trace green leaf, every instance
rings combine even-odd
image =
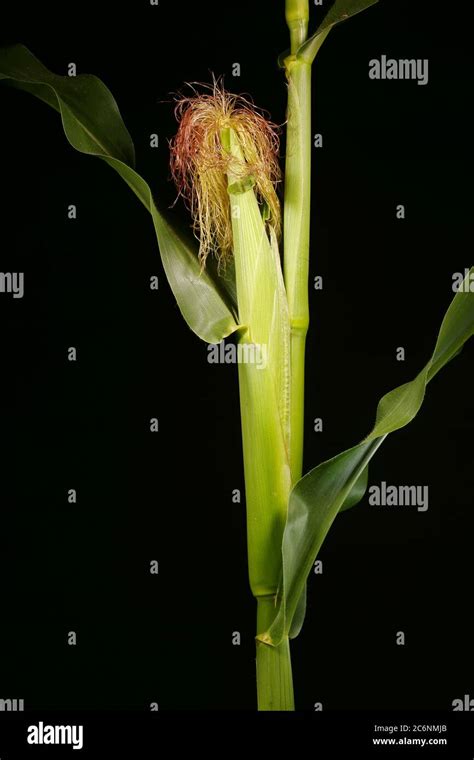
[[[240,328],[236,318],[237,309],[231,298],[231,291],[225,290],[225,280],[216,275],[214,280],[208,266],[202,273],[196,253],[179,233],[169,223],[163,213],[159,212],[150,193],[150,210],[152,215],[164,270],[181,312],[188,325],[200,338],[209,343],[217,343]]]
[[[357,480],[338,511],[341,512],[347,510],[359,503],[363,497],[366,491],[368,483],[368,465]],[[301,595],[298,601],[295,612],[292,619],[289,631],[289,637],[294,638],[298,635],[303,625],[306,613],[307,597],[307,589],[305,584]]]
[[[195,248],[173,226],[162,209],[158,208],[148,184],[134,169],[135,156],[133,142],[124,124],[115,100],[109,90],[97,77],[85,74],[74,77],[59,76],[52,73],[22,44],[0,49],[0,78],[16,88],[31,93],[60,113],[65,134],[71,145],[80,152],[101,158],[118,173],[147,209],[152,217],[165,273],[181,312],[189,327],[202,339],[211,343],[217,343],[238,329],[235,287],[231,267],[226,278],[219,276],[214,265],[202,271]]]
[[[364,496],[368,485],[368,465],[363,471],[355,483],[352,489],[344,501],[339,511],[341,512],[349,509],[358,504]]]
[[[322,44],[332,27],[358,13],[375,4],[379,0],[336,0],[317,29],[315,33],[302,44],[297,51],[296,56],[301,59],[312,62]]]
[[[474,334],[474,293],[469,292],[469,278],[474,272],[473,266],[461,289],[455,296],[444,317],[432,357],[415,379],[391,391],[382,398],[378,405],[375,425],[372,431],[361,443],[314,468],[297,483],[290,495],[287,521],[282,544],[283,580],[278,612],[274,622],[267,632],[258,637],[262,642],[275,646],[288,634],[297,635],[302,623],[301,614],[297,625],[292,624],[309,573],[320,548],[337,514],[355,486],[367,470],[368,463],[388,434],[407,425],[416,415],[422,404],[427,384],[447,362],[459,352],[466,340]]]
[[[278,56],[277,61],[279,68],[285,69],[286,65],[286,59],[291,56],[291,52],[290,48],[287,48]]]
[[[307,602],[307,584],[305,583],[302,593],[298,601],[289,630],[289,638],[296,638],[300,631],[303,625],[306,614]]]

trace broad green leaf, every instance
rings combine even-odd
[[[335,1],[314,34],[303,43],[299,48],[296,54],[298,58],[311,62],[313,61],[324,40],[332,28],[339,23],[375,4],[379,0],[335,0]]]
[[[303,625],[306,616],[307,598],[307,584],[305,583],[302,594],[301,594],[297,604],[289,630],[289,637],[294,638],[298,635]]]
[[[287,521],[282,544],[283,574],[282,590],[277,616],[268,631],[258,637],[262,642],[276,646],[287,634],[297,635],[302,623],[300,614],[297,625],[292,625],[308,575],[320,548],[336,516],[357,482],[363,477],[369,462],[388,434],[407,425],[416,415],[422,404],[427,384],[447,362],[451,360],[474,333],[474,293],[469,292],[469,275],[474,274],[474,266],[464,281],[464,287],[455,296],[444,317],[432,357],[414,380],[408,382],[386,394],[378,404],[375,426],[371,432],[361,443],[314,468],[297,483],[290,495]]]
[[[151,214],[158,241],[160,253],[166,275],[181,312],[189,327],[202,339],[211,343],[217,343],[238,329],[235,287],[230,268],[226,278],[218,276],[216,268],[211,266],[202,271],[195,249],[181,233],[177,232],[154,200],[149,185],[134,169],[134,146],[112,94],[97,77],[85,74],[74,77],[60,76],[52,73],[22,44],[0,49],[0,78],[18,89],[29,92],[48,104],[60,113],[65,134],[71,145],[80,152],[101,158],[119,174]]]
[[[368,467],[366,467],[358,478],[353,487],[341,506],[339,511],[341,512],[351,508],[359,503],[364,496],[368,485]]]
[[[349,509],[358,504],[365,494],[368,483],[368,465],[363,471],[348,494],[339,510],[341,512]],[[295,612],[292,619],[289,631],[289,637],[294,638],[298,635],[303,625],[306,613],[307,595],[307,589],[305,584],[301,595],[298,601]]]

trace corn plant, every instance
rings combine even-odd
[[[294,710],[294,702],[289,641],[298,635],[305,617],[306,581],[321,546],[338,513],[356,505],[366,492],[369,462],[389,434],[407,425],[420,410],[428,382],[457,354],[474,330],[474,301],[468,276],[446,312],[431,357],[415,378],[387,393],[378,403],[374,427],[362,441],[303,474],[304,369],[308,314],[308,277],[310,218],[311,136],[311,77],[313,61],[326,37],[338,23],[374,4],[377,0],[336,0],[314,34],[308,34],[309,0],[286,0],[285,7],[291,47],[279,59],[287,81],[286,157],[283,181],[279,153],[279,129],[251,101],[226,91],[220,78],[177,97],[178,130],[170,145],[171,174],[191,214],[197,244],[178,231],[144,179],[134,170],[134,147],[112,94],[98,78],[88,75],[66,77],[53,74],[20,44],[0,50],[0,79],[35,96],[59,112],[68,142],[79,152],[100,157],[120,175],[151,215],[166,276],[185,321],[201,340],[215,345],[232,334],[241,351],[260,351],[260,361],[240,361],[238,365],[245,485],[250,589],[257,602],[256,645],[257,694],[259,710]]]

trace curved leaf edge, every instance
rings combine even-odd
[[[217,298],[223,302],[222,320],[216,323],[216,330],[212,332],[191,324],[185,312],[173,281],[170,258],[164,255],[167,239],[172,236],[186,248],[199,267],[196,253],[190,249],[190,245],[168,219],[164,211],[158,207],[148,183],[134,170],[134,150],[131,138],[124,124],[115,99],[104,83],[96,75],[84,74],[71,78],[53,74],[23,45],[19,44],[0,49],[0,51],[8,54],[15,53],[30,59],[27,64],[41,68],[42,73],[40,77],[22,73],[21,66],[16,73],[5,74],[0,68],[0,79],[16,89],[29,92],[59,112],[65,136],[72,147],[80,153],[101,158],[119,174],[152,216],[161,258],[167,279],[174,294],[183,317],[191,329],[205,342],[216,343],[236,332],[245,328],[238,323],[237,305],[235,300],[233,286],[226,287],[225,279],[220,277],[214,269],[207,268],[198,273],[204,287],[215,292]],[[59,84],[70,83],[69,79],[74,79],[74,84],[87,82],[99,87],[102,95],[109,99],[118,117],[118,122],[127,142],[129,162],[108,153],[106,148],[99,143],[68,105],[59,91]],[[83,148],[74,131],[74,122],[97,143],[97,150]]]
[[[313,62],[322,44],[333,27],[347,20],[351,17],[365,10],[379,1],[377,0],[335,0],[334,4],[330,8],[314,33],[300,46],[296,52],[296,58],[309,63]],[[278,61],[282,60],[282,55]]]
[[[415,378],[384,395],[378,404],[375,424],[372,430],[360,443],[313,468],[294,487],[290,495],[287,521],[283,537],[282,550],[283,577],[277,615],[269,629],[257,637],[263,643],[276,647],[285,636],[296,637],[300,631],[303,623],[300,598],[305,591],[306,580],[323,542],[335,518],[347,500],[359,480],[363,478],[369,462],[388,434],[407,425],[416,415],[422,405],[427,385],[445,364],[458,355],[464,344],[474,333],[474,295],[469,288],[470,279],[474,272],[472,267],[448,308],[441,325],[433,354],[427,364]],[[316,511],[311,512],[310,500],[312,495],[304,495],[307,488],[321,495],[325,488],[330,498],[324,503],[320,514]],[[341,483],[334,483],[339,471],[345,473]],[[307,542],[308,526],[314,534]],[[292,563],[293,555],[297,557],[297,561]]]

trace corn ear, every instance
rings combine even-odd
[[[229,171],[228,177],[239,316],[242,328],[239,334],[239,343],[254,347],[261,357],[261,362],[239,362],[239,372],[248,529],[249,573],[252,592],[256,597],[276,594],[281,570],[281,540],[286,519],[288,498],[291,482],[288,454],[289,432],[289,323],[287,303],[276,240],[270,241],[251,181],[246,181]],[[223,145],[235,156],[241,158],[239,142],[234,129],[226,128],[222,135]]]
[[[265,364],[239,363],[239,378],[246,495],[249,570],[250,585],[257,600],[257,634],[262,633],[271,625],[277,610],[276,599],[282,572],[281,545],[286,519],[291,480],[289,456],[289,432],[290,332],[288,308],[276,236],[272,229],[267,233],[264,211],[262,215],[250,178],[235,177],[230,169],[228,176],[239,315],[244,328],[239,335],[240,343],[265,347]],[[257,640],[257,684],[259,710],[294,710],[289,640],[287,636],[278,648],[269,647]],[[229,128],[222,133],[222,144],[232,155],[241,160],[239,140],[233,129]]]

